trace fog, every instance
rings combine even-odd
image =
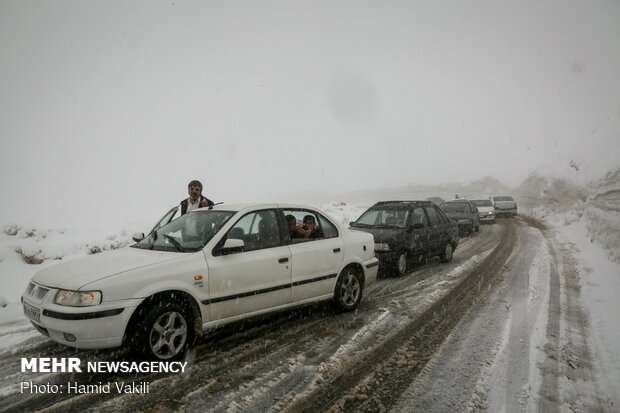
[[[0,221],[57,225],[152,220],[186,196],[186,185],[192,178],[203,181],[207,197],[224,202],[288,199],[304,191],[335,193],[400,185],[469,182],[489,175],[515,187],[532,171],[595,177],[620,164],[620,4],[616,1],[445,2],[273,1],[206,2],[200,1],[0,1],[0,189]]]

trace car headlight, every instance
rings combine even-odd
[[[56,294],[54,300],[55,304],[66,306],[81,307],[99,305],[102,299],[102,293],[99,291],[81,291],[59,290]]]
[[[390,247],[388,243],[375,243],[375,251],[390,251]]]

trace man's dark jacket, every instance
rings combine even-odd
[[[181,215],[183,215],[187,213],[188,206],[189,202],[189,198],[187,198],[180,202],[181,208]],[[199,203],[202,203],[204,199],[205,200],[207,201],[208,205],[208,206],[212,206],[215,204],[211,200],[201,195],[201,199],[200,199]]]

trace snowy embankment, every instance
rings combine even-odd
[[[0,325],[19,320],[25,320],[21,310],[20,298],[31,277],[38,271],[61,260],[70,259],[124,247],[132,242],[130,232],[126,230],[121,230],[117,232],[108,232],[104,229],[46,229],[25,227],[15,224],[5,224],[0,233],[0,299]]]
[[[558,239],[572,254],[577,261],[584,306],[590,317],[593,349],[596,362],[596,369],[600,375],[598,382],[605,387],[613,405],[620,406],[620,324],[617,319],[620,310],[620,170],[608,173],[602,180],[580,185],[564,179],[548,179],[533,175],[523,183],[520,189],[521,206],[525,205],[528,212],[552,225]]]

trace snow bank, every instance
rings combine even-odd
[[[518,190],[519,204],[520,209],[560,227],[567,226],[580,221],[586,229],[589,240],[603,248],[607,253],[610,260],[614,262],[620,262],[620,169],[609,172],[604,178],[581,185],[565,178],[548,178],[533,174],[526,179]]]

